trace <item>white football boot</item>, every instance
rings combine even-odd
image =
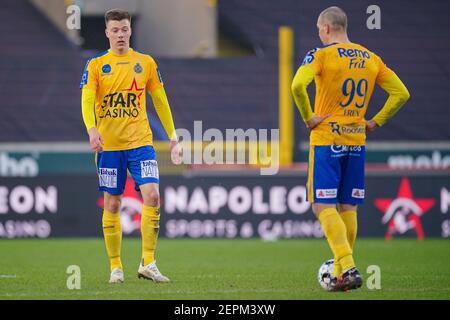
[[[171,281],[166,276],[162,275],[156,265],[156,261],[154,261],[149,264],[145,266],[143,264],[143,258],[139,266],[138,273],[138,278],[142,278],[146,279],[151,280],[157,283],[163,283]]]
[[[123,283],[124,281],[124,275],[123,270],[119,268],[116,268],[112,270],[110,277],[109,283]]]

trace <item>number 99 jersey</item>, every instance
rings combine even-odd
[[[382,62],[381,58],[361,45],[352,43],[345,44],[341,43],[333,43],[309,51],[303,61],[301,68],[311,68],[314,74],[316,90],[314,113],[318,115],[331,115],[311,131],[310,145],[365,145],[365,114],[372,95],[375,83],[379,85],[392,75],[393,71]]]

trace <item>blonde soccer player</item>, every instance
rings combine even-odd
[[[317,21],[318,32],[323,45],[308,52],[294,78],[292,85],[292,93],[303,120],[310,131],[310,146],[307,188],[307,196],[315,214],[321,223],[325,236],[334,255],[334,278],[332,284],[332,291],[345,291],[362,287],[362,278],[353,260],[353,249],[357,232],[357,205],[363,203],[365,193],[364,180],[365,146],[366,132],[371,132],[384,125],[402,106],[409,98],[409,92],[395,73],[383,63],[380,57],[363,46],[350,41],[347,35],[347,17],[344,11],[337,7],[330,7],[321,12]],[[378,113],[371,120],[365,120],[366,111],[374,89],[376,83],[389,94],[387,101]],[[316,86],[316,97],[313,113],[306,89],[314,79]]]
[[[179,149],[172,116],[159,70],[153,58],[130,48],[131,26],[131,15],[124,10],[114,9],[105,13],[106,36],[109,40],[110,48],[88,60],[82,76],[80,87],[82,91],[82,115],[89,136],[89,140],[92,150],[96,152],[96,157],[100,191],[104,192],[104,209],[102,219],[103,231],[106,248],[110,263],[110,283],[120,283],[124,281],[124,270],[121,259],[121,251],[122,233],[120,219],[121,200],[125,185],[128,170],[135,182],[136,188],[140,190],[144,201],[141,220],[142,256],[138,269],[138,277],[152,280],[156,282],[168,282],[169,278],[161,274],[156,265],[155,252],[158,238],[160,214],[159,179],[158,163],[153,145],[152,133],[146,111],[146,91],[150,94],[155,108],[169,138],[172,154],[176,155]]]

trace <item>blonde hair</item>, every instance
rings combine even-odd
[[[322,11],[319,16],[319,21],[323,22],[324,21],[325,21],[330,24],[331,28],[336,31],[342,30],[345,31],[347,30],[347,17],[345,12],[340,8],[336,6],[332,6]]]

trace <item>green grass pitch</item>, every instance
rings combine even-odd
[[[123,240],[122,254],[125,272],[125,284],[108,284],[109,271],[103,239],[0,240],[0,299],[144,299],[159,300],[192,299],[196,300],[217,299],[255,299],[259,300],[308,299],[450,299],[450,241],[442,239],[419,241],[412,239],[396,239],[390,242],[379,239],[358,239],[354,254],[356,262],[365,280],[371,275],[366,272],[368,265],[378,265],[381,270],[381,290],[369,290],[365,283],[359,291],[329,293],[322,290],[317,281],[317,271],[322,262],[331,257],[331,253],[325,240],[282,240],[274,242],[263,242],[259,240],[222,240],[212,239],[194,240],[180,239],[174,240],[160,239],[157,255],[159,269],[172,279],[170,284],[158,284],[136,278],[137,268],[140,258],[140,240],[127,238]],[[79,265],[81,272],[81,290],[68,290],[66,283],[69,276],[66,272],[68,265]]]

